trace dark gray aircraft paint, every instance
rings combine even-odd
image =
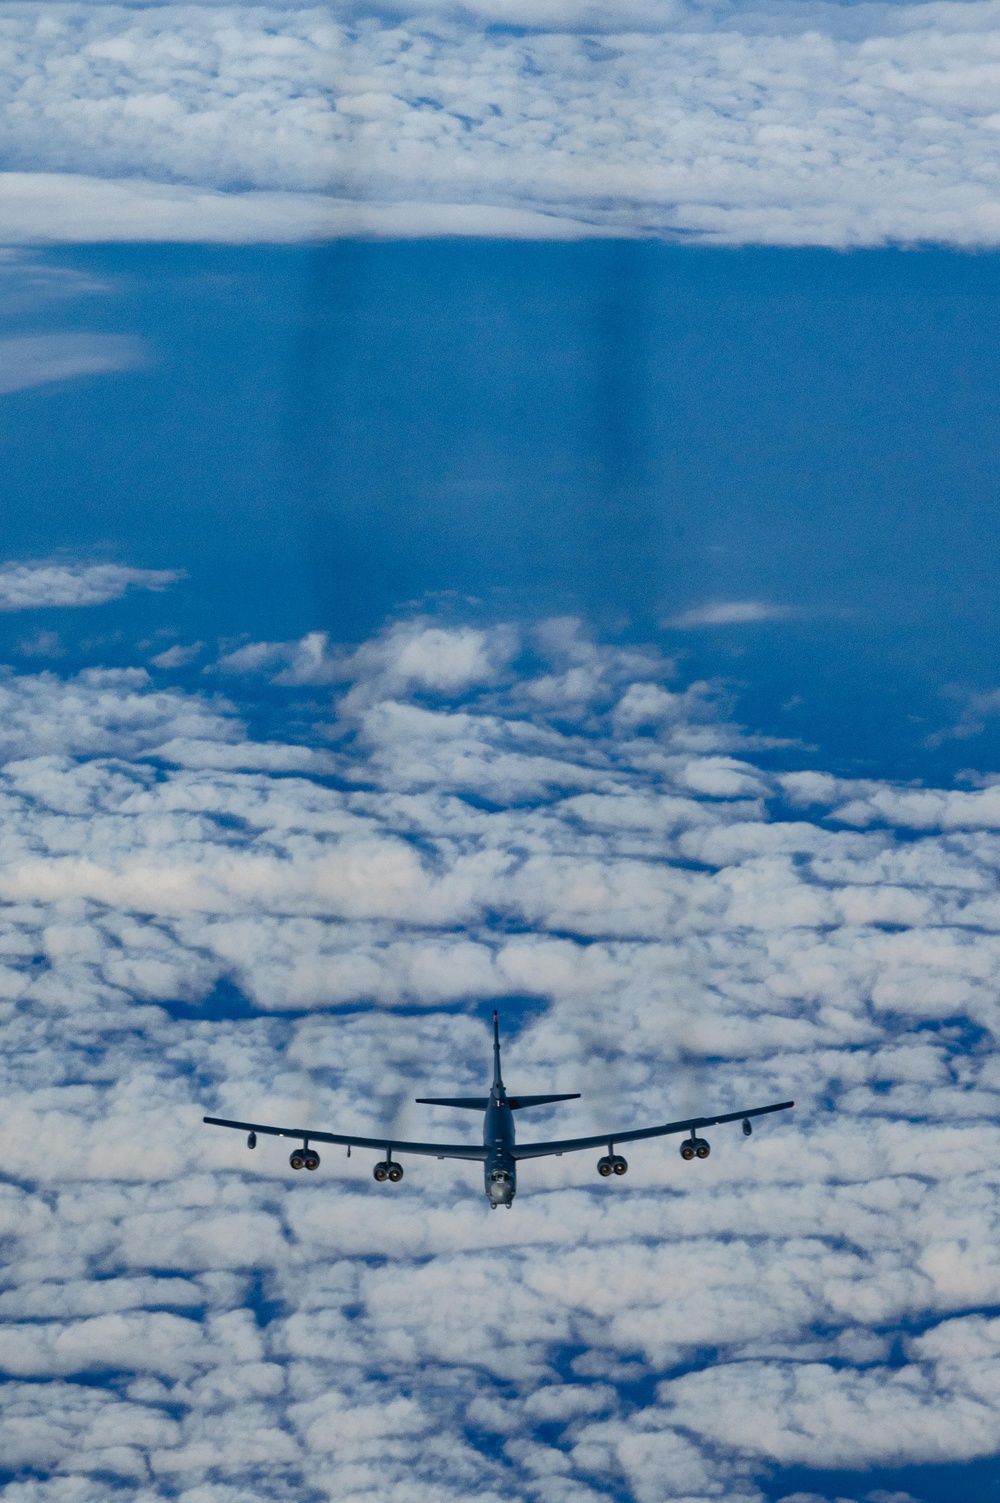
[[[518,1145],[515,1139],[513,1112],[522,1108],[578,1098],[579,1093],[508,1096],[502,1079],[498,1019],[494,1012],[494,1077],[489,1097],[417,1098],[418,1103],[484,1111],[483,1146],[411,1142],[205,1117],[204,1123],[248,1132],[248,1148],[255,1148],[258,1133],[302,1140],[290,1157],[291,1168],[315,1170],[321,1161],[311,1143],[322,1142],[381,1150],[386,1156],[373,1167],[375,1181],[398,1183],[403,1177],[403,1167],[393,1159],[394,1152],[476,1161],[484,1164],[485,1189],[492,1209],[500,1205],[511,1207],[516,1191],[516,1167],[519,1160],[567,1153],[607,1145],[607,1154],[599,1159],[596,1170],[603,1177],[627,1173],[627,1160],[614,1152],[614,1144],[679,1133],[689,1134],[679,1149],[684,1160],[709,1157],[709,1143],[696,1135],[698,1129],[742,1119],[744,1135],[751,1135],[750,1118],[791,1108],[795,1103],[788,1101],[715,1116],[690,1119],[655,1126],[556,1141]]]

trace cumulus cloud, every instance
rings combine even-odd
[[[794,807],[824,806],[830,810],[829,817],[845,824],[864,826],[881,823],[912,829],[1000,828],[1000,785],[986,778],[984,787],[971,791],[894,785],[877,780],[845,779],[818,772],[784,774],[779,780],[785,796]]]
[[[295,642],[250,642],[223,654],[209,671],[230,675],[266,673],[277,685],[354,684],[348,703],[353,704],[421,690],[433,694],[453,694],[495,681],[518,649],[518,634],[506,626],[483,630],[469,627],[447,630],[430,624],[409,622],[390,629],[352,651],[330,645],[328,633],[312,632]]]
[[[123,596],[132,589],[162,591],[183,577],[182,571],[139,569],[116,564],[94,564],[51,561],[11,562],[0,565],[0,612],[13,612],[30,609],[99,605]],[[45,636],[45,651],[54,645]]]
[[[996,1173],[1000,1095],[1000,847],[985,788],[962,793],[765,770],[745,738],[654,649],[595,643],[577,621],[481,628],[413,620],[350,648],[321,637],[232,649],[227,689],[252,670],[282,681],[296,717],[312,690],[317,726],[310,743],[251,740],[232,702],[155,686],[142,669],[7,676],[0,688],[0,1001],[6,1046],[0,1064],[0,1232],[5,1244],[0,1445],[17,1503],[97,1503],[111,1476],[134,1503],[165,1497],[523,1499],[528,1503],[723,1497],[762,1503],[758,1478],[783,1466],[864,1468],[992,1455],[997,1443],[1000,1279]],[[202,1128],[202,1112],[447,1135],[474,1134],[476,1122],[411,1098],[481,1090],[490,1052],[484,1010],[501,1007],[507,1080],[523,1091],[582,1090],[583,1098],[517,1124],[526,1139],[794,1096],[797,1120],[713,1135],[709,1161],[685,1165],[671,1143],[636,1144],[627,1180],[607,1186],[588,1155],[527,1164],[514,1212],[490,1215],[468,1165],[421,1161],[394,1190],[373,1185],[369,1155],[325,1151],[318,1175],[292,1175],[282,1147]]]
[[[2,34],[10,59],[0,90],[6,152],[4,236],[8,244],[65,239],[289,240],[342,235],[486,235],[560,239],[599,234],[680,237],[718,243],[857,245],[934,240],[964,246],[998,243],[1000,208],[993,171],[998,116],[989,56],[998,32],[994,0],[857,7],[665,3],[643,0],[611,7],[565,1],[470,0],[460,5],[394,0],[374,12],[346,3],[329,9],[192,6],[137,9],[77,4],[7,14]]]
[[[165,691],[153,691],[145,669],[93,669],[63,680],[50,673],[19,675],[7,670],[0,674],[0,756],[5,761],[49,755],[83,757],[105,754],[128,756],[175,741],[242,740],[242,729],[224,700],[214,705]]]

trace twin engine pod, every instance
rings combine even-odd
[[[624,1175],[628,1169],[627,1159],[620,1155],[607,1155],[598,1160],[597,1171],[601,1177],[607,1177],[613,1173],[617,1175]]]
[[[403,1167],[394,1161],[380,1161],[374,1166],[373,1176],[377,1182],[382,1183],[388,1180],[393,1183],[397,1183],[402,1180],[404,1174]]]
[[[306,1146],[295,1149],[290,1156],[290,1165],[293,1170],[301,1170],[304,1166],[307,1170],[314,1171],[319,1167],[320,1161],[319,1154],[313,1149]]]
[[[687,1162],[697,1157],[704,1160],[710,1153],[710,1145],[706,1140],[698,1138],[692,1135],[681,1144],[680,1151],[681,1157]]]

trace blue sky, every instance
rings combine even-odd
[[[708,1503],[940,1503],[997,1491],[1000,877],[1000,664],[997,595],[998,30],[993,4],[862,5],[475,0],[341,8],[59,5],[0,6],[0,239],[0,1016],[4,1031],[0,1125],[0,1497],[7,1503],[315,1503]],[[713,1140],[706,1164],[638,1144],[627,1180],[606,1185],[587,1155],[532,1164],[511,1214],[491,1216],[468,1169],[431,1160],[386,1189],[361,1152],[295,1176],[276,1142],[256,1150],[200,1126],[203,1112],[452,1137],[475,1126],[412,1098],[482,1088],[493,1007],[502,1013],[508,1085],[583,1094],[518,1129],[540,1137],[795,1097],[794,1117]]]
[[[942,778],[996,762],[998,713],[982,700],[1000,680],[996,598],[996,259],[923,251],[704,250],[629,243],[556,245],[437,241],[292,249],[124,248],[50,252],[41,259],[85,290],[10,318],[11,337],[108,337],[136,341],[140,366],[97,379],[35,386],[7,396],[5,528],[13,558],[42,557],[57,549],[187,571],[184,587],[164,600],[134,593],[104,615],[127,614],[137,633],[171,624],[195,638],[287,639],[319,629],[344,642],[367,636],[406,605],[482,621],[580,611],[604,634],[626,641],[659,640],[691,677],[723,678],[759,732],[804,744],[793,752],[846,772]],[[12,292],[27,274],[17,261],[7,268]],[[10,617],[8,642],[24,638],[23,619]]]

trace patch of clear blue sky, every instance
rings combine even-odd
[[[81,612],[0,618],[0,652],[40,625],[75,640],[124,634],[85,651],[134,659],[135,638],[164,625],[190,637],[291,637],[314,628],[357,639],[404,605],[451,591],[441,609],[491,618],[581,609],[601,633],[660,640],[680,657],[683,676],[721,674],[741,684],[739,713],[757,729],[817,744],[808,760],[848,770],[932,777],[1000,762],[1000,728],[928,751],[923,738],[957,715],[947,688],[986,690],[1000,685],[1000,258],[925,251],[720,250],[627,243],[544,245],[457,241],[283,249],[105,247],[49,252],[47,259],[104,276],[111,293],[7,315],[5,333],[77,328],[145,334],[158,354],[150,370],[65,383],[0,397],[3,551],[7,557],[44,556],[56,548],[190,571],[179,590]],[[777,623],[676,632],[657,623],[703,601],[751,599],[786,605],[797,613]]]
[[[981,1503],[995,1503],[1000,1496],[1000,1464],[995,1457],[963,1463],[949,1463],[881,1469],[860,1473],[847,1470],[821,1471],[798,1467],[781,1470],[771,1479],[760,1479],[768,1500],[779,1500],[791,1494],[802,1493],[832,1500],[865,1499],[873,1492],[878,1495],[871,1503]]]

